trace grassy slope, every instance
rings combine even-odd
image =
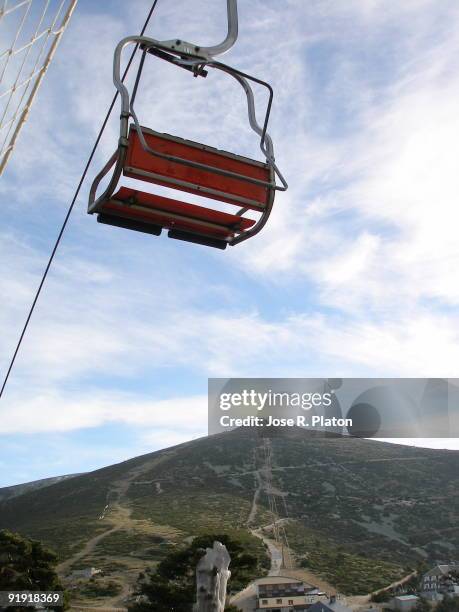
[[[459,549],[459,453],[399,446],[353,439],[341,440],[281,440],[274,442],[274,455],[278,469],[275,473],[281,489],[296,492],[288,497],[289,512],[310,529],[329,538],[353,553],[370,556],[377,552],[380,559],[405,565],[411,565],[424,554],[438,559],[455,557]]]
[[[297,432],[293,435],[272,439],[274,486],[285,493],[290,522],[288,529],[292,547],[300,560],[343,590],[365,592],[392,582],[426,554],[439,558],[459,556],[459,453],[408,448],[361,440],[323,439]],[[256,483],[253,472],[258,440],[239,431],[196,441],[77,477],[0,503],[0,527],[8,527],[49,542],[65,558],[79,550],[85,541],[115,525],[118,530],[101,539],[88,556],[78,561],[77,566],[93,564],[113,570],[126,568],[133,572],[158,561],[168,552],[192,535],[209,532],[238,532],[241,537],[251,506]],[[270,523],[266,497],[262,494],[255,526]],[[116,515],[113,503],[116,499],[128,513]],[[98,520],[108,500],[111,508],[105,520]],[[124,482],[122,496],[119,484]]]
[[[12,498],[26,493],[35,490],[47,487],[63,480],[77,476],[77,474],[73,475],[68,475],[48,478],[7,487],[0,488],[0,501]]]

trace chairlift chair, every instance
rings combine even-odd
[[[121,100],[120,133],[118,148],[95,179],[90,190],[88,213],[97,215],[98,222],[160,236],[163,228],[168,229],[168,237],[222,249],[229,245],[235,245],[257,234],[266,223],[271,212],[276,190],[286,191],[287,184],[275,163],[273,144],[267,130],[274,92],[268,83],[215,60],[215,56],[225,52],[236,42],[238,31],[237,0],[227,0],[228,34],[222,43],[212,47],[201,47],[179,40],[160,41],[143,36],[130,36],[120,41],[115,50],[114,57],[113,79]],[[246,93],[250,126],[260,138],[260,146],[265,158],[264,163],[175,136],[158,132],[140,125],[133,106],[147,53],[189,71],[196,77],[207,77],[209,67],[225,72],[240,83]],[[226,212],[119,185],[122,176],[196,195],[237,207],[233,213]],[[130,44],[136,44],[142,55],[132,94],[123,83],[120,72],[122,51]],[[256,118],[254,94],[250,82],[264,86],[268,91],[269,97],[263,124],[259,125]],[[113,168],[112,175],[108,185],[101,195],[96,196],[100,182]],[[243,215],[250,210],[259,213],[257,221]]]

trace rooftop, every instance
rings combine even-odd
[[[257,580],[257,585],[266,585],[291,584],[295,583],[296,584],[303,584],[307,587],[313,588],[312,585],[309,585],[298,579],[284,576],[267,576]]]

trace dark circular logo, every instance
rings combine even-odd
[[[347,427],[350,435],[355,437],[368,438],[373,437],[378,432],[381,425],[381,418],[376,408],[370,404],[361,402],[352,405],[347,414],[346,418],[352,419],[352,424]]]
[[[328,385],[331,390],[335,390],[339,389],[342,385],[343,382],[342,379],[338,378],[328,378],[327,381]]]

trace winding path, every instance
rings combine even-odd
[[[61,576],[68,575],[73,565],[92,554],[99,543],[108,536],[120,530],[138,527],[137,522],[131,517],[132,509],[126,496],[132,482],[170,457],[175,452],[172,451],[150,460],[130,470],[117,480],[113,482],[107,494],[105,507],[99,516],[99,520],[108,523],[109,528],[86,541],[82,549],[58,565],[57,570]],[[87,612],[93,610],[110,612],[125,611],[124,605],[131,589],[131,583],[123,581],[122,591],[118,595],[111,598],[107,598],[102,606],[89,606],[75,604],[71,606],[72,610],[83,610]]]

